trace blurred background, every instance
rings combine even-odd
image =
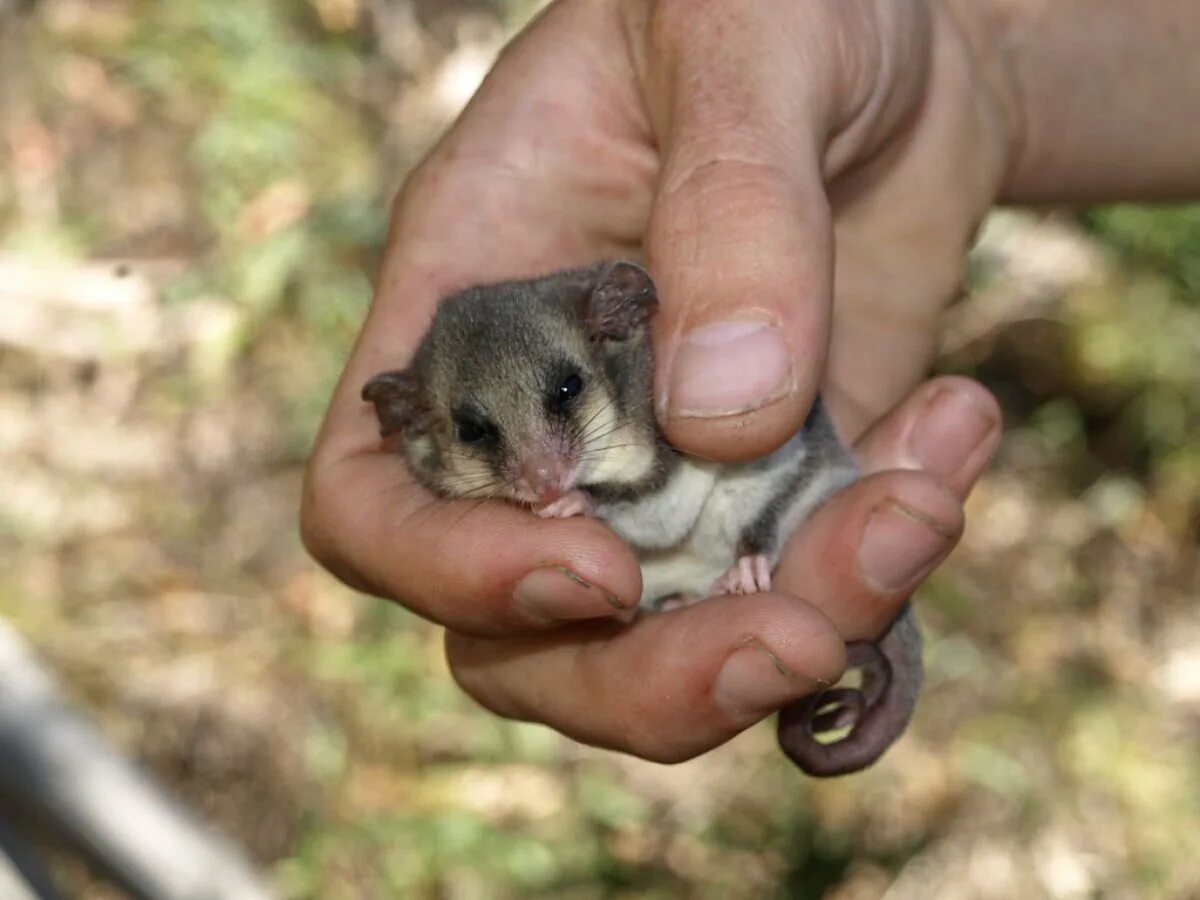
[[[923,595],[930,681],[911,734],[869,773],[830,783],[806,782],[782,760],[767,726],[685,766],[663,767],[577,746],[539,727],[503,722],[479,710],[451,684],[437,631],[392,605],[347,591],[307,559],[296,536],[297,487],[319,417],[368,302],[392,190],[469,96],[502,42],[542,4],[499,0],[0,0],[0,612],[29,638],[104,732],[249,853],[288,898],[564,898],[1189,897],[1200,895],[1200,617],[1197,542],[1200,519],[1200,207],[996,213],[970,261],[970,294],[949,316],[939,369],[979,376],[1001,397],[1009,427],[998,462],[971,499],[966,540]],[[62,858],[55,867],[80,898],[116,897],[79,864]]]

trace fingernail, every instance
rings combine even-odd
[[[960,391],[946,389],[938,392],[931,398],[909,437],[909,446],[921,468],[933,474],[951,475],[958,471],[978,446],[997,424],[967,395]]]
[[[790,354],[779,330],[767,321],[731,320],[708,324],[686,335],[674,358],[667,401],[669,415],[679,417],[714,417],[750,411],[761,407],[786,394],[793,384]]]
[[[859,570],[865,584],[877,593],[890,593],[915,584],[927,573],[946,551],[957,535],[957,529],[938,522],[926,514],[906,507],[889,499],[874,510],[867,523],[857,556]]]
[[[542,622],[553,622],[624,615],[632,611],[613,595],[563,567],[544,567],[533,570],[518,583],[514,593],[515,604],[531,617]]]
[[[812,692],[817,687],[813,681],[794,674],[772,653],[755,638],[730,654],[719,673],[713,687],[713,699],[718,708],[730,719],[739,724],[750,724],[800,697]]]

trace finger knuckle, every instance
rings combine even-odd
[[[678,148],[676,158],[680,161],[666,179],[662,189],[666,195],[685,193],[706,201],[739,198],[751,209],[766,201],[772,206],[784,205],[791,199],[787,195],[788,174],[783,166],[767,159],[771,151],[757,146],[755,141],[746,135],[696,135]]]

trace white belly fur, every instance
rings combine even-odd
[[[720,466],[702,461],[683,460],[662,492],[635,502],[609,505],[596,511],[609,525],[638,551],[643,573],[643,604],[648,604],[672,594],[708,595],[712,583],[734,563],[741,537],[804,462],[809,453],[799,435],[766,460],[739,466]],[[796,495],[778,521],[779,534],[788,536],[822,500],[854,479],[856,474],[847,456],[846,462],[817,473]]]

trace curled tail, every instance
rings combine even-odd
[[[862,670],[862,685],[856,688],[834,687],[798,701],[780,712],[778,720],[778,742],[785,753],[806,774],[821,777],[835,776],[858,771],[874,763],[905,730],[914,711],[923,675],[921,634],[911,607],[907,604],[878,643],[855,642],[848,645],[848,668]],[[850,727],[844,736],[828,742],[819,741],[820,734]]]

